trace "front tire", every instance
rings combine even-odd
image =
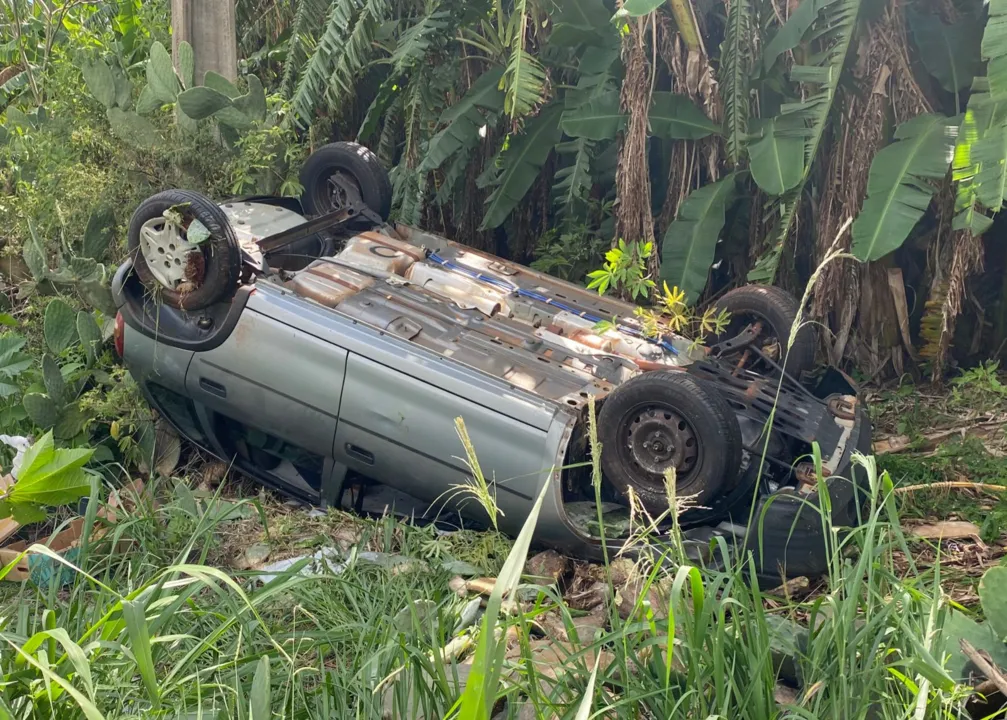
[[[734,487],[739,477],[742,458],[742,438],[737,418],[724,398],[715,390],[685,373],[667,371],[654,371],[632,378],[611,393],[602,406],[598,420],[602,471],[609,481],[621,494],[627,495],[630,488],[651,514],[660,514],[670,507],[664,474],[673,467],[676,472],[676,498],[692,497],[693,505],[707,505],[724,491]]]
[[[362,202],[386,221],[390,215],[392,200],[392,188],[388,174],[375,154],[360,144],[349,142],[338,142],[323,146],[310,155],[300,172],[300,182],[303,187],[301,204],[308,215],[318,216],[327,214],[354,202]]]

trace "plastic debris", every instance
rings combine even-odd
[[[0,435],[0,442],[15,450],[15,454],[10,473],[16,480],[24,454],[30,447],[32,443],[29,437],[17,436]]]

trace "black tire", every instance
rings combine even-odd
[[[144,201],[133,214],[128,231],[128,249],[132,256],[134,272],[147,288],[158,293],[158,298],[167,305],[189,311],[196,311],[231,298],[237,290],[242,264],[240,247],[237,238],[224,213],[214,202],[200,194],[183,190],[169,190],[157,194]],[[164,212],[177,206],[182,206],[180,210],[187,221],[198,220],[210,233],[210,237],[203,242],[200,275],[193,288],[180,291],[161,284],[151,271],[141,248],[141,230],[148,222],[164,216]]]
[[[311,216],[323,215],[338,209],[346,202],[358,199],[385,221],[390,215],[392,199],[392,188],[388,174],[374,153],[360,144],[349,142],[337,142],[320,147],[308,157],[300,173],[300,181],[303,187],[301,203],[306,213]],[[349,197],[335,197],[334,187]]]
[[[611,484],[625,496],[630,486],[650,513],[661,513],[669,508],[663,473],[670,465],[677,468],[676,494],[680,497],[693,496],[695,504],[707,505],[723,491],[736,485],[742,461],[742,439],[737,417],[723,397],[715,390],[685,373],[655,370],[633,378],[620,386],[609,395],[602,406],[598,420],[602,471]],[[660,450],[645,449],[646,443],[660,442]]]
[[[780,288],[760,285],[750,285],[728,292],[716,303],[716,307],[731,313],[730,325],[724,333],[708,341],[712,345],[735,336],[756,320],[769,326],[766,338],[772,337],[779,341],[781,353],[784,352],[791,333],[791,328],[798,316],[800,306],[798,300]],[[795,378],[800,378],[801,374],[811,370],[815,364],[816,334],[813,326],[805,324],[798,333],[786,359],[784,370]]]

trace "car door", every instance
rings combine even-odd
[[[195,353],[186,375],[186,390],[193,399],[211,409],[245,425],[281,439],[303,450],[323,458],[330,458],[344,381],[347,353],[344,349],[247,308],[227,341],[213,350]]]

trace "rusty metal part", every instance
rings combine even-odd
[[[798,482],[798,491],[804,494],[809,494],[817,491],[818,485],[818,475],[815,469],[814,463],[806,461],[797,464],[794,468],[794,474]],[[822,471],[823,478],[827,478],[832,475],[831,471],[826,467],[823,466]]]
[[[830,397],[827,402],[827,406],[829,411],[833,416],[843,420],[851,421],[856,419],[857,415],[857,400],[854,396],[844,395]]]
[[[363,219],[379,227],[383,224],[380,217],[363,204],[352,204],[345,207],[315,218],[295,227],[263,238],[257,241],[258,246],[263,254],[277,251],[323,231],[334,231],[358,219]]]

